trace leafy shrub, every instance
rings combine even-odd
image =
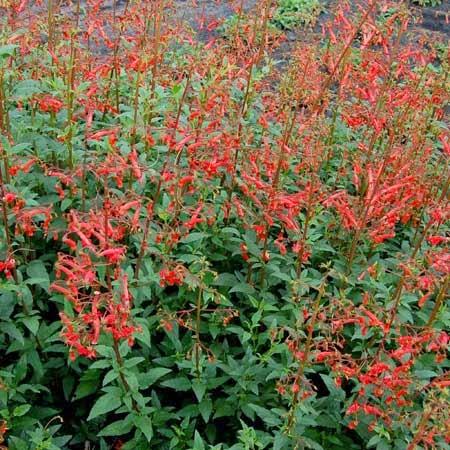
[[[314,23],[321,12],[322,12],[323,8],[319,0],[279,0],[272,22],[282,29],[292,29],[302,25],[309,25]]]
[[[233,14],[222,22],[218,29],[219,34],[232,49],[246,47],[257,46],[261,45],[263,39],[264,39],[271,44],[275,43],[282,38],[282,34],[279,28],[273,23],[271,21],[267,22],[267,27],[264,31],[257,27],[255,29],[255,21],[253,17],[242,13],[240,14]]]
[[[0,441],[12,450],[65,449],[341,449],[448,448],[449,380],[448,342],[449,236],[448,172],[449,134],[443,111],[448,100],[448,61],[438,62],[428,48],[406,42],[408,17],[403,8],[378,21],[384,5],[372,4],[354,17],[337,16],[325,27],[329,33],[324,47],[300,42],[286,68],[278,73],[269,57],[277,43],[267,39],[270,2],[265,1],[254,23],[255,39],[201,43],[166,17],[166,2],[133,2],[111,13],[94,3],[58,13],[53,2],[26,10],[23,2],[11,2],[0,16],[0,408]]]
[[[413,0],[413,3],[419,4],[421,6],[432,6],[432,7],[441,5],[442,4],[442,0]]]

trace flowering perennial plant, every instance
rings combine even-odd
[[[230,2],[236,13],[232,37],[216,32],[221,22],[199,9],[198,34],[180,20],[178,0],[112,2],[110,9],[106,1],[7,1],[0,6],[0,448],[17,449],[305,449],[450,449],[450,380],[449,345],[450,239],[448,94],[449,55],[417,35],[406,3],[375,0],[361,2],[337,1],[330,17],[319,22],[323,31],[297,43],[281,65],[277,59],[286,52],[283,37],[270,26],[278,9],[273,0],[258,1],[258,13],[245,12],[242,1]]]

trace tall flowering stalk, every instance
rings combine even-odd
[[[283,4],[265,0],[247,14],[247,1],[233,2],[237,16],[224,20],[207,14],[230,10],[228,3],[186,2],[158,0],[109,3],[91,0],[72,4],[0,2],[0,234],[0,350],[4,356],[0,373],[0,436],[12,448],[33,447],[140,448],[298,448],[442,448],[448,440],[448,298],[450,265],[448,250],[449,137],[445,125],[445,105],[448,100],[448,64],[442,48],[409,41],[412,29],[406,5],[379,0],[360,3],[339,1],[320,35],[291,30],[302,42],[288,42],[271,16],[281,14]],[[188,27],[178,19],[189,5],[201,16]]]

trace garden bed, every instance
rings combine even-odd
[[[449,99],[448,30],[442,21],[449,2],[435,8],[420,8],[385,2],[329,0],[315,23],[308,12],[297,15],[299,2],[284,2],[283,10],[274,10],[271,0],[243,1],[240,13],[228,3],[208,1],[155,1],[45,3],[0,2],[0,386],[0,449],[19,450],[299,450],[414,450],[449,449],[450,378],[448,293],[450,284],[449,132],[446,114]],[[421,25],[412,19],[419,11],[425,15]]]

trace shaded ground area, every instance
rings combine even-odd
[[[199,40],[205,41],[218,36],[217,31],[213,30],[208,31],[205,26],[215,21],[219,22],[233,15],[237,8],[242,6],[244,12],[254,11],[258,14],[258,5],[263,0],[174,0],[174,7],[170,14],[177,20],[187,21],[196,32]],[[433,42],[439,42],[448,43],[450,36],[450,0],[443,0],[439,6],[431,7],[421,7],[410,0],[410,7],[413,15],[417,20],[411,26],[414,40],[424,36]],[[324,12],[320,14],[315,27],[299,27],[298,29],[285,31],[286,39],[276,51],[275,60],[287,61],[297,41],[311,41],[318,37],[321,30],[321,25],[331,17],[335,8],[339,5],[340,0],[322,0]],[[108,0],[102,3],[101,9],[105,11],[112,10],[115,2],[115,8],[119,11],[124,8],[127,0]],[[73,7],[65,6],[63,0],[60,12],[71,15]],[[355,6],[360,0],[350,0]],[[45,8],[45,4],[38,9]],[[107,51],[102,48],[100,52]]]
[[[186,19],[194,25],[199,13],[203,13],[206,17],[221,19],[229,17],[233,12],[233,6],[239,6],[242,2],[243,8],[246,12],[258,4],[258,0],[247,0],[230,2],[226,1],[208,0],[197,0],[197,8],[192,7],[192,0],[175,0],[176,10],[177,17]],[[450,36],[450,0],[443,0],[441,5],[433,7],[422,7],[410,2],[410,6],[415,16],[423,18],[422,22],[414,27],[419,31],[435,33],[448,39]],[[324,20],[329,16],[329,11],[333,9],[339,2],[339,0],[323,0],[325,12],[319,17],[319,23]],[[297,31],[297,35],[305,35],[305,30]]]
[[[420,15],[422,15],[423,19],[420,26],[423,30],[434,33],[444,36],[448,39],[450,36],[450,0],[444,0],[441,5],[434,7],[430,7],[420,8],[412,6],[414,12]]]
[[[198,33],[198,39],[206,41],[215,36],[214,31],[209,32],[199,25],[198,17],[203,16],[209,21],[226,19],[234,13],[233,8],[242,5],[245,12],[255,7],[257,12],[258,0],[238,0],[233,2],[212,0],[197,0],[197,7],[192,7],[192,0],[175,0],[175,18],[187,20]],[[433,41],[448,43],[450,36],[450,0],[443,0],[440,6],[432,7],[422,7],[410,2],[410,7],[417,21],[410,26],[415,39],[424,36]],[[314,28],[302,28],[286,31],[286,40],[276,52],[275,57],[279,60],[287,60],[296,42],[302,40],[311,40],[320,33],[322,24],[330,18],[334,9],[339,4],[339,0],[323,0],[324,11],[319,17]]]

